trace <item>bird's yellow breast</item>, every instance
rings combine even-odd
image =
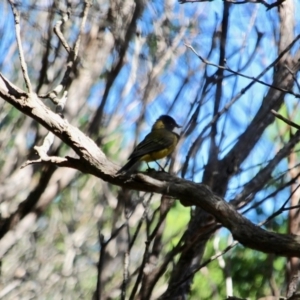
[[[152,152],[141,157],[140,160],[143,161],[149,162],[158,160],[163,158],[167,156],[173,152],[178,142],[178,139],[175,135],[173,144],[170,146],[165,148],[165,149],[153,152]]]

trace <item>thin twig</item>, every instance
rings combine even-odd
[[[106,248],[109,243],[115,238],[124,227],[126,224],[124,223],[114,231],[109,238],[105,241],[103,234],[101,234],[100,229],[100,227],[98,231],[98,237],[100,248],[99,261],[98,259],[97,270],[98,271],[97,278],[97,285],[96,290],[94,294],[94,299],[99,300],[101,299],[102,285],[102,280],[101,280],[105,255]]]
[[[143,277],[144,268],[148,260],[149,254],[149,249],[150,245],[147,240],[147,242],[145,242],[145,248],[142,262],[139,268],[139,270],[137,278],[133,288],[130,295],[129,300],[133,300],[135,299],[135,295],[138,289],[138,287]]]
[[[126,298],[126,291],[128,283],[129,275],[129,271],[130,253],[130,234],[128,221],[130,216],[129,215],[125,213],[126,221],[127,240],[127,249],[126,249],[124,254],[123,269],[123,279],[121,289],[121,300],[125,300]]]
[[[299,91],[300,89],[300,84],[298,82],[297,78],[295,74],[295,72],[294,72],[290,69],[288,65],[285,65],[285,67],[289,72],[292,76],[296,85],[297,85],[298,89]]]
[[[98,233],[98,238],[100,247],[100,251],[99,258],[97,266],[97,284],[96,291],[95,291],[93,299],[100,300],[101,300],[102,283],[101,279],[102,269],[103,271],[104,258],[106,246],[104,242],[104,237],[101,233],[99,228]]]
[[[131,250],[136,240],[141,227],[143,222],[144,222],[147,217],[148,213],[149,207],[150,202],[153,196],[152,192],[149,196],[149,198],[147,200],[143,201],[144,211],[144,212],[141,218],[140,219],[136,229],[131,239],[129,247],[129,250]]]
[[[298,205],[291,207],[285,207],[286,205],[290,200],[296,191],[299,189],[300,185],[297,185],[297,186],[293,191],[291,194],[278,210],[275,212],[265,220],[260,223],[259,222],[259,226],[265,225],[267,223],[271,220],[275,218],[275,217],[279,215],[284,211],[288,210],[295,209],[299,208],[299,205]]]
[[[62,26],[68,21],[69,17],[69,12],[63,14],[61,19],[57,21],[55,26],[54,28],[54,32],[57,36],[67,52],[70,53],[71,49],[68,43],[64,37],[64,36],[61,30]]]
[[[80,45],[81,40],[81,36],[83,32],[87,18],[89,9],[91,5],[92,5],[90,0],[85,0],[84,3],[84,8],[82,16],[82,19],[80,27],[80,31],[74,46],[74,55],[75,60],[77,59]]]
[[[15,23],[15,30],[17,42],[19,53],[19,55],[21,66],[22,71],[26,87],[27,87],[29,93],[32,93],[32,86],[28,75],[27,64],[26,65],[24,54],[21,40],[20,29],[20,16],[18,11],[15,6],[14,2],[12,0],[8,0],[11,6],[13,12]]]
[[[218,112],[212,119],[202,130],[193,144],[188,153],[182,169],[182,176],[184,177],[185,172],[187,169],[191,155],[191,154],[199,143],[202,142],[203,137],[205,132],[209,128],[215,123],[217,122],[221,115],[223,115],[242,95],[246,93],[246,91],[250,89],[257,80],[265,74],[278,63],[280,59],[284,56],[286,52],[288,52],[300,37],[299,34],[292,42],[292,43],[285,48],[280,54],[270,65],[248,84],[243,88],[241,89],[239,93],[226,104],[223,109]],[[186,45],[186,47],[192,50],[196,55],[202,62],[206,63],[208,61],[201,57],[191,45]],[[207,63],[211,65],[217,67],[224,68],[224,67],[209,62]],[[237,74],[241,73],[236,72]],[[299,96],[300,98],[300,93]]]
[[[191,45],[185,44],[185,46],[193,51],[196,55],[204,64],[208,65],[213,66],[220,69],[225,70],[231,73],[251,80],[255,82],[261,83],[261,84],[280,91],[286,93],[293,95],[297,98],[300,98],[300,94],[295,93],[292,91],[288,90],[272,85],[258,79],[261,77],[272,67],[277,64],[283,55],[287,52],[288,52],[298,39],[300,39],[300,35],[298,35],[288,47],[278,56],[274,62],[270,65],[261,73],[256,77],[248,76],[239,72],[235,71],[230,68],[226,66],[222,66],[211,62],[205,59],[197,53],[197,52]]]
[[[300,129],[300,125],[297,124],[286,118],[274,110],[271,110],[271,112],[274,116],[283,121],[287,124],[299,130]]]
[[[62,19],[57,22],[54,28],[54,32],[58,37],[60,41],[68,53],[69,54],[67,68],[64,75],[62,80],[59,85],[50,92],[44,95],[39,95],[40,98],[48,98],[56,104],[56,99],[58,94],[62,92],[70,82],[70,76],[71,72],[75,69],[78,61],[78,55],[80,46],[81,38],[82,33],[83,33],[88,14],[89,9],[92,3],[88,0],[85,0],[84,4],[84,8],[82,14],[82,21],[80,27],[80,31],[76,41],[73,48],[69,46],[61,30],[61,29],[64,24],[69,18],[69,12],[65,13],[62,18]]]
[[[180,281],[176,283],[173,288],[175,288],[179,286],[188,280],[196,274],[199,270],[207,265],[213,261],[217,259],[221,256],[222,256],[236,246],[236,245],[240,243],[238,241],[234,241],[222,251],[212,256],[204,262],[202,263],[194,270]]]
[[[270,4],[263,0],[244,0],[240,1],[232,0],[222,0],[225,2],[232,4],[245,4],[250,3],[255,4],[255,3],[264,5],[268,11],[269,10],[272,9],[272,8],[280,6],[285,0],[279,0],[271,4]],[[188,3],[209,2],[214,1],[212,0],[179,0],[180,5],[181,4]]]

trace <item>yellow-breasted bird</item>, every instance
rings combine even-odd
[[[155,161],[159,165],[156,160],[163,158],[167,156],[173,152],[179,140],[179,136],[178,129],[175,128],[182,128],[176,122],[173,118],[167,115],[161,115],[156,121],[152,127],[151,131],[144,139],[144,140],[137,145],[128,159],[129,160],[116,174],[127,173],[135,164],[142,161],[146,162],[149,168],[148,162]]]

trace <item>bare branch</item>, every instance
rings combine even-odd
[[[92,1],[89,0],[85,0],[84,3],[84,9],[81,23],[79,35],[78,36],[74,46],[74,56],[75,60],[77,59],[80,46],[81,41],[81,37],[83,33],[84,28],[86,23],[87,18],[89,9],[92,4]]]
[[[270,4],[263,0],[243,0],[239,1],[233,0],[225,0],[223,1],[232,4],[244,4],[251,3],[256,4],[256,3],[264,5],[268,11],[269,10],[272,9],[272,8],[280,6],[285,0],[280,0],[273,2],[275,3]],[[213,0],[179,0],[180,5],[181,4],[190,3],[205,2],[209,2]]]
[[[22,71],[25,82],[27,88],[29,93],[32,93],[32,88],[30,80],[28,75],[27,66],[25,59],[22,45],[20,31],[20,16],[18,10],[17,10],[13,1],[14,0],[9,0],[13,13],[15,22],[15,30],[18,47],[21,66]]]
[[[271,110],[271,112],[274,116],[283,121],[287,124],[299,130],[300,128],[300,126],[297,124],[286,118],[274,110]]]
[[[224,254],[228,252],[235,247],[239,243],[236,241],[234,241],[223,250],[212,256],[208,259],[202,263],[194,270],[187,276],[179,282],[174,287],[179,286],[187,280],[191,278],[200,270],[204,267],[208,265],[208,264],[224,255]],[[172,287],[170,288],[171,290],[172,288]]]
[[[97,266],[97,272],[98,270],[97,279],[97,285],[96,290],[94,294],[94,298],[98,300],[102,299],[101,298],[102,292],[102,284],[101,276],[102,274],[104,261],[106,248],[109,243],[114,239],[117,237],[120,232],[126,225],[124,222],[123,224],[116,229],[114,231],[111,235],[107,240],[104,240],[104,238],[99,229],[98,236],[99,243],[101,247],[99,255],[99,258]]]
[[[270,179],[272,173],[280,161],[286,157],[292,150],[299,141],[300,139],[300,131],[298,131],[276,154],[251,180],[245,184],[243,190],[240,194],[236,195],[235,199],[229,202],[236,207],[241,208],[248,204],[253,198],[255,194],[255,191],[259,191]],[[291,184],[293,181],[288,182]]]
[[[52,91],[44,95],[40,95],[41,98],[48,98],[52,100],[56,104],[62,104],[57,102],[57,97],[70,83],[70,75],[76,66],[78,62],[78,56],[80,45],[81,39],[87,18],[89,9],[91,5],[91,1],[87,0],[84,3],[84,7],[82,15],[83,15],[80,28],[80,31],[76,40],[74,47],[72,48],[69,46],[61,30],[61,28],[65,22],[69,19],[69,12],[65,13],[62,17],[62,19],[57,22],[54,28],[54,31],[57,36],[69,55],[68,60],[67,68],[60,84]],[[63,110],[59,107],[60,111]],[[61,100],[66,98],[63,97]]]
[[[215,64],[208,61],[199,55],[194,48],[190,45],[185,44],[187,48],[191,49],[202,62],[208,65],[214,66],[215,67],[219,69],[225,70],[231,73],[248,79],[253,80],[254,81],[250,84],[252,85],[256,82],[261,83],[261,84],[280,91],[286,93],[293,95],[297,98],[300,98],[300,94],[294,93],[293,91],[278,87],[279,86],[272,85],[258,79],[260,78],[271,68],[275,66],[280,60],[292,47],[300,38],[299,34],[288,47],[281,53],[280,54],[268,67],[256,77],[254,77],[248,76],[239,72],[235,71],[228,67]]]
[[[69,17],[69,11],[68,13],[64,13],[61,19],[62,20],[58,20],[54,28],[54,32],[57,36],[67,52],[70,53],[71,49],[63,35],[62,30],[61,32],[61,27],[68,21]]]

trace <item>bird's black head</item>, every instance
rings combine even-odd
[[[160,129],[164,128],[168,130],[173,131],[173,130],[175,127],[180,128],[181,126],[177,124],[175,120],[171,117],[167,115],[161,115],[156,121],[153,126],[152,129]]]

